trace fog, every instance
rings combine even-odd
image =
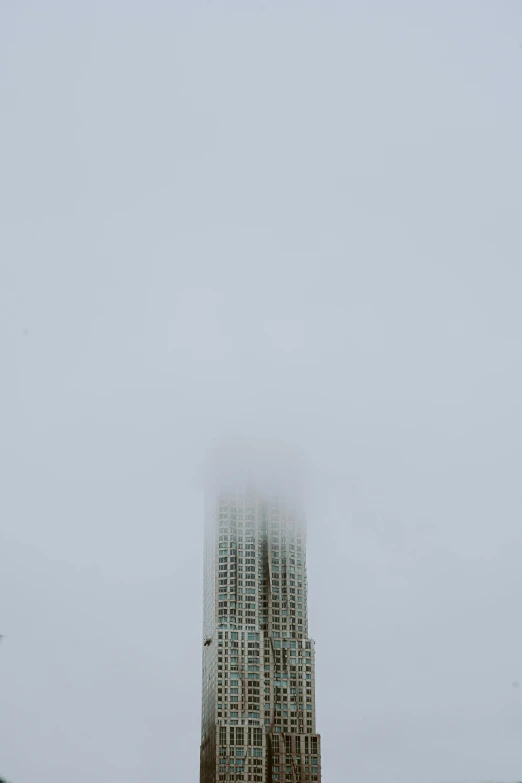
[[[228,434],[227,436],[215,439],[208,451],[205,468],[205,495],[209,510],[213,507],[218,497],[228,492],[250,494],[253,500],[256,496],[264,504],[272,499],[277,504],[278,498],[299,508],[300,523],[305,523],[306,508],[312,499],[313,484],[304,453],[278,439],[256,438]],[[214,515],[210,514],[208,522],[215,523]],[[318,495],[316,500],[321,501],[322,497]]]
[[[308,2],[301,3],[29,2],[0,5],[1,172],[0,247],[0,635],[0,773],[13,783],[199,780],[204,490],[205,458],[217,438],[234,435],[282,440],[303,454],[308,470],[307,539],[309,630],[316,643],[316,697],[324,782],[512,780],[522,777],[521,493],[521,351],[522,11],[519,2]]]

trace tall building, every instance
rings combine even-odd
[[[206,491],[204,562],[204,600],[202,694],[202,726],[200,760],[200,783],[223,781],[293,782],[305,783],[321,781],[320,737],[316,732],[315,705],[315,644],[308,636],[306,557],[306,524],[291,458],[281,458],[280,450],[243,446],[222,450],[214,456]]]

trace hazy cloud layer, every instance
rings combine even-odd
[[[0,773],[15,783],[198,780],[204,459],[212,439],[229,432],[281,438],[304,451],[313,473],[308,513],[310,630],[317,643],[317,723],[323,738],[324,783],[520,778],[522,773],[521,628],[521,355],[522,9],[516,2],[198,3],[135,2],[37,3],[23,0],[0,7],[1,172],[0,205],[0,476],[0,693]]]

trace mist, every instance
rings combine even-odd
[[[208,452],[205,470],[205,487],[206,497],[210,504],[215,505],[217,495],[229,492],[251,493],[264,501],[280,498],[298,505],[301,510],[302,522],[304,523],[304,507],[310,498],[307,488],[307,471],[306,460],[302,452],[281,441],[273,439],[247,437],[229,434],[214,441]]]
[[[519,3],[314,2],[269,4],[148,2],[35,3],[25,0],[0,6],[1,175],[0,244],[1,472],[0,521],[0,774],[13,783],[197,780],[199,764],[205,464],[215,441],[237,436],[283,442],[303,456],[306,494],[309,632],[316,642],[316,696],[324,781],[427,783],[480,779],[504,781],[522,778],[521,538],[522,396],[520,237],[522,13]]]

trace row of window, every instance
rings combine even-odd
[[[308,774],[312,772],[310,765],[313,767],[318,767],[318,759],[312,759],[312,761],[308,762],[308,766],[304,765],[300,768],[304,768],[304,772]],[[272,772],[277,772],[281,771],[281,765],[272,765]],[[292,771],[293,765],[284,765],[284,771],[288,773]]]
[[[287,515],[279,513],[268,517],[263,513],[259,513],[254,509],[249,509],[233,506],[224,506],[219,508],[217,515],[220,521],[225,521],[229,519],[233,521],[244,521],[248,523],[256,522],[256,518],[258,518],[258,524],[265,528],[269,526],[271,527],[278,528],[285,524],[292,526],[299,522],[295,514]]]
[[[302,596],[303,596],[302,583],[298,582],[297,597],[296,592],[295,584],[291,584],[289,590],[284,585],[280,593],[279,586],[275,586],[271,591],[273,606],[278,607],[280,600],[283,605],[288,603],[289,599],[291,604],[295,604],[296,598],[298,603],[303,603]],[[242,578],[237,581],[237,591],[236,589],[235,578],[231,577],[228,581],[228,590],[225,589],[227,585],[227,575],[219,573],[218,592],[225,593],[223,592],[237,593],[241,601],[243,594],[243,582]],[[269,598],[268,592],[261,588],[258,599],[259,603],[267,606]],[[255,581],[247,581],[244,583],[250,587],[255,587]],[[256,595],[256,593],[249,592],[248,595]],[[302,606],[297,607],[302,609]]]
[[[243,608],[251,610],[256,608],[255,602],[249,601],[242,602],[242,600],[236,601],[236,593],[228,593],[224,591],[218,594],[218,608],[223,608],[228,606],[231,608],[243,609]],[[297,612],[297,617],[303,617],[302,603],[297,610],[295,607],[288,609],[283,609],[272,607],[272,617],[276,618],[295,617]],[[257,608],[262,616],[268,612],[268,607],[260,601]],[[240,599],[243,597],[239,596]]]
[[[245,565],[244,571],[249,572],[255,572],[256,568],[256,560],[252,558],[231,558],[229,562],[227,557],[218,558],[218,572],[228,571],[228,565],[230,565],[230,571],[234,571],[237,567],[238,572],[242,571],[243,562]],[[281,575],[283,584],[288,580],[293,582],[296,578],[296,566],[287,566],[281,565],[282,572],[279,564],[275,564],[270,567],[274,575],[274,580],[278,581]],[[297,566],[297,581],[302,581],[302,566]],[[261,558],[258,563],[260,570],[264,564]]]
[[[261,540],[257,541],[254,537],[248,536],[235,536],[228,539],[224,533],[220,538],[224,537],[227,540],[218,542],[219,556],[242,557],[243,555],[247,556],[254,557],[257,550],[257,555],[260,560],[269,557],[274,561],[295,566],[303,565],[302,559],[303,547],[300,539],[293,543],[289,543],[285,541],[275,544]]]
[[[276,660],[273,666],[266,660],[261,670],[260,656],[252,656],[247,659],[246,664],[242,664],[241,672],[244,672],[246,667],[247,672],[258,672],[263,671],[268,674],[272,668],[278,674],[290,672],[291,677],[292,673],[299,672],[301,677],[304,670],[311,673],[311,664],[306,666],[301,663],[297,666],[290,662],[289,666]],[[218,658],[218,672],[227,671],[239,673],[239,663],[237,657],[231,657],[230,660],[226,659]]]
[[[288,520],[273,521],[269,524],[264,520],[256,519],[251,515],[247,515],[246,517],[222,513],[214,520],[217,525],[222,526],[241,529],[245,528],[247,532],[254,534],[258,532],[260,536],[267,536],[269,532],[274,538],[284,535],[286,537],[289,535],[302,537],[306,535],[306,531],[305,526],[301,522],[294,519]]]
[[[249,531],[245,531],[245,535],[234,527],[230,528],[226,527],[220,527],[218,539],[219,549],[227,549],[229,543],[231,547],[242,549],[243,542],[246,544],[245,548],[255,549],[256,542],[260,546],[267,544],[266,538],[249,535]],[[284,552],[288,547],[288,551],[302,553],[303,549],[303,543],[300,538],[296,538],[292,536],[286,536],[281,541],[281,552]],[[279,550],[279,544],[270,543],[270,550]]]
[[[254,624],[237,623],[236,618],[234,617],[229,618],[225,616],[218,618],[218,627],[221,632],[226,629],[237,630],[249,630],[254,631],[261,630],[264,634],[268,634],[268,626],[264,624],[261,625],[260,629]],[[270,636],[275,639],[293,639],[304,640],[305,638],[301,632],[302,628],[298,629],[300,633],[296,633],[295,628],[291,630],[284,630],[281,632],[270,632]]]
[[[265,726],[274,725],[275,732],[292,729],[298,725],[298,719],[278,716],[274,717],[265,714],[264,722]],[[224,712],[218,708],[217,714],[217,718],[237,719],[240,717],[238,711],[234,710],[229,711],[225,710]],[[309,734],[312,732],[313,721],[311,717],[307,717],[306,722],[306,730]],[[255,719],[259,722],[261,716],[260,712],[248,712],[248,719]],[[299,726],[304,727],[305,722],[303,718],[299,718]],[[242,713],[243,718],[246,716]]]
[[[238,645],[232,645],[232,642],[241,641],[259,642],[261,638],[260,632],[230,631],[218,631],[218,647],[223,647],[227,648],[230,639],[230,645],[237,647]],[[275,649],[289,649],[290,651],[303,648],[311,653],[311,648],[312,640],[306,640],[298,644],[296,640],[288,639],[278,640],[273,642]],[[248,648],[254,647],[258,648],[260,645],[247,644]],[[265,636],[265,645],[269,644],[269,640]],[[306,655],[309,656],[307,651]]]
[[[290,712],[305,711],[313,712],[313,707],[311,702],[306,704],[302,701],[297,702],[293,701],[288,702],[285,700],[276,699],[274,705],[275,715],[282,712],[283,716],[287,715],[288,709]],[[227,695],[226,693],[222,702],[223,696],[221,693],[218,697],[217,709],[223,709],[223,703],[225,703],[225,709],[227,701],[231,703],[238,703],[239,695]],[[248,704],[253,704],[257,705],[257,709],[260,709],[260,696],[248,695]],[[271,706],[270,702],[264,702],[264,710],[270,710]],[[270,714],[265,712],[265,715]]]
[[[298,708],[303,708],[304,704],[303,697],[303,688],[299,687],[299,699],[297,699],[296,688],[290,688],[291,693],[289,697],[286,688],[283,694],[278,692],[282,689],[274,688],[273,700],[276,709],[285,708],[287,703],[292,711]],[[223,688],[218,688],[218,703],[226,702],[230,697],[230,701],[237,701],[237,697],[240,689],[232,687],[228,688],[225,687],[223,696]],[[260,690],[258,686],[257,692],[254,688],[248,688],[248,700],[259,703],[260,699]],[[269,687],[264,689],[264,708],[270,708],[270,700],[272,695]],[[306,688],[306,701],[311,707],[312,701],[311,692],[311,688]]]
[[[311,687],[312,673],[294,672],[281,671],[276,668],[273,673],[274,681],[274,686],[283,688],[288,687],[288,679],[290,676],[290,683],[291,687],[297,687],[297,679],[300,683],[304,677],[307,686]],[[239,672],[231,671],[229,675],[229,680],[240,680]],[[260,680],[260,674],[248,672],[248,680]],[[218,679],[218,686],[222,685],[223,677],[223,672],[219,668],[217,673]],[[265,686],[270,679],[270,670],[265,669],[264,676]]]

